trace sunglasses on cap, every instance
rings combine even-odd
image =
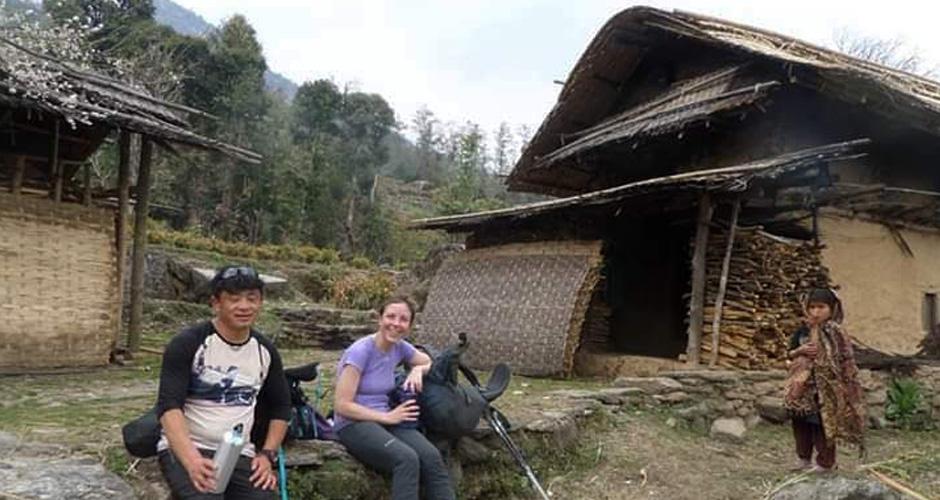
[[[233,278],[237,276],[244,276],[250,278],[258,278],[258,274],[256,270],[250,267],[244,266],[239,267],[232,267],[228,268],[221,273],[220,278],[224,280]]]

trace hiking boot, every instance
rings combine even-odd
[[[824,475],[830,474],[834,472],[837,468],[835,465],[829,468],[823,467],[817,464],[812,466],[808,471],[813,474]]]

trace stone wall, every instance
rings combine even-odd
[[[740,418],[751,427],[761,420],[782,423],[788,419],[783,405],[782,390],[786,373],[782,371],[738,371],[692,370],[665,372],[656,377],[622,377],[615,380],[615,385],[623,387],[638,387],[662,403],[677,406],[676,414],[698,427],[708,428],[712,421],[719,418]],[[860,380],[864,389],[869,426],[877,428],[889,425],[885,418],[885,405],[887,398],[887,388],[893,376],[889,371],[860,370]],[[910,376],[921,384],[926,404],[931,409],[934,421],[940,422],[940,366],[918,366]]]

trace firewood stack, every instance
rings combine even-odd
[[[606,293],[606,277],[602,274],[594,290],[582,330],[581,343],[581,348],[590,351],[605,351],[609,349],[611,340],[610,335],[611,330],[610,321],[612,311],[605,299]]]
[[[803,315],[801,297],[813,287],[829,285],[828,271],[821,263],[819,251],[811,242],[783,239],[753,228],[739,228],[735,235],[719,329],[719,365],[743,369],[764,369],[784,366],[789,337],[800,326]],[[713,320],[728,232],[714,228],[709,235],[706,264],[706,286],[702,348],[702,361],[711,361]]]

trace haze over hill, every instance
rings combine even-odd
[[[154,0],[155,14],[155,20],[159,23],[170,27],[180,34],[195,36],[203,36],[216,27],[196,13],[170,0]],[[289,100],[293,98],[298,88],[297,84],[280,74],[269,69],[264,74],[266,89],[282,95]]]

